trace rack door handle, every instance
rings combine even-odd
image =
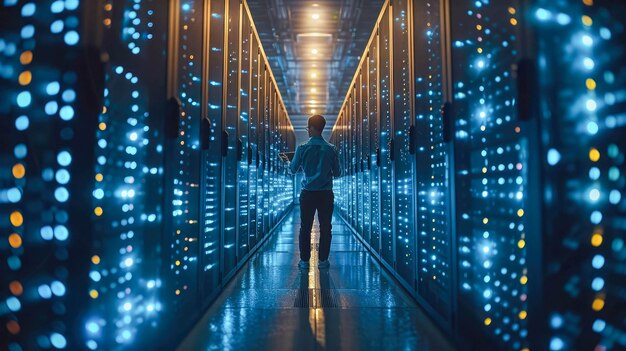
[[[237,138],[237,145],[236,143],[237,149],[237,161],[240,162],[243,160],[243,143],[241,139],[239,138]]]
[[[229,135],[227,131],[223,130],[222,132],[221,149],[222,157],[226,157],[228,154],[228,141]]]
[[[179,99],[175,97],[171,97],[167,102],[166,107],[165,132],[168,139],[174,139],[178,138],[179,134],[179,121],[181,113],[182,104]]]
[[[446,102],[442,105],[441,111],[443,126],[443,138],[444,142],[450,142],[452,139],[452,103]]]
[[[533,59],[523,58],[515,65],[514,72],[516,77],[517,89],[517,118],[521,121],[526,121],[531,119],[535,115],[538,110],[536,105],[538,100],[536,97],[537,90],[536,85],[537,70]]]
[[[211,132],[212,124],[209,118],[208,117],[204,117],[201,121],[201,146],[202,150],[208,150],[210,145]]]

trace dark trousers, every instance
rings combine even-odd
[[[318,220],[320,228],[319,260],[327,260],[329,256],[332,236],[331,234],[332,226],[331,222],[334,205],[334,195],[332,190],[316,191],[312,191],[302,190],[300,194],[301,218],[301,225],[299,237],[300,258],[305,261],[309,261],[311,254],[311,232],[316,211],[318,214]]]

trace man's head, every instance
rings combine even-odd
[[[309,134],[309,136],[321,136],[323,131],[326,124],[326,121],[324,117],[320,115],[314,115],[310,117],[309,118],[307,124],[307,130]]]

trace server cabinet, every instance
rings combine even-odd
[[[541,234],[528,243],[533,257],[543,257],[536,263],[536,275],[528,277],[531,291],[543,291],[542,299],[530,313],[532,348],[550,350],[622,350],[626,348],[625,298],[624,245],[624,171],[625,129],[624,124],[626,73],[623,67],[626,57],[625,41],[626,6],[624,2],[604,1],[533,1],[528,13],[534,32],[534,54],[532,58],[537,68],[539,95],[527,90],[520,103],[539,101],[539,114],[530,113],[524,117],[538,120],[540,125],[538,139],[542,141],[539,160],[542,177],[541,193],[543,225]]]
[[[368,66],[369,82],[369,97],[368,104],[369,108],[370,138],[370,147],[369,151],[370,155],[371,173],[370,196],[371,200],[371,235],[370,246],[374,252],[380,253],[381,243],[381,224],[380,191],[381,187],[380,168],[381,163],[380,156],[380,111],[379,107],[380,103],[379,84],[379,54],[378,50],[379,42],[379,36],[377,32],[372,40],[369,50],[369,62]]]
[[[350,161],[351,159],[350,165],[352,169],[352,181],[349,183],[352,188],[352,227],[357,229],[358,234],[359,220],[359,185],[358,181],[359,177],[359,169],[357,165],[359,158],[359,141],[357,137],[359,128],[357,122],[359,118],[357,107],[359,102],[359,98],[356,93],[356,86],[354,85],[350,89],[352,92],[352,100],[350,106],[350,139],[351,143],[350,150],[351,154]]]
[[[361,74],[359,73],[355,82],[355,90],[356,104],[355,108],[357,117],[355,120],[356,138],[356,159],[357,177],[356,181],[357,191],[357,230],[363,238],[365,236],[364,229],[364,216],[365,208],[363,200],[364,184],[363,153],[363,141],[362,137],[363,119],[362,108],[363,102],[361,84]]]
[[[348,170],[346,182],[348,199],[348,215],[347,217],[348,221],[353,228],[355,227],[355,213],[354,192],[355,188],[354,169],[354,162],[353,153],[354,155],[353,144],[354,139],[353,136],[353,115],[354,111],[353,106],[353,89],[352,86],[349,90],[351,95],[347,98],[345,127],[346,133],[346,165]]]
[[[534,233],[537,218],[531,218],[527,200],[529,195],[528,180],[529,150],[528,129],[516,111],[517,94],[516,83],[510,68],[521,59],[521,31],[517,11],[520,7],[518,1],[499,2],[450,3],[452,49],[451,54],[455,116],[454,127],[456,222],[458,265],[458,278],[459,334],[478,348],[482,345],[495,345],[509,349],[522,349],[528,347],[528,300],[538,298],[528,295],[528,270],[527,233]]]
[[[62,12],[54,1],[25,2],[5,1],[0,16],[3,32],[0,41],[0,122],[0,226],[3,236],[0,246],[0,298],[2,302],[0,344],[11,350],[47,348],[82,348],[83,319],[78,316],[86,306],[89,298],[85,291],[88,284],[89,246],[94,236],[91,220],[94,210],[91,206],[93,180],[94,150],[98,141],[95,137],[98,115],[102,110],[103,70],[97,49],[101,41],[82,29],[84,23],[101,22],[101,13],[96,4],[76,1],[61,4]]]
[[[270,228],[270,202],[272,198],[271,187],[271,172],[272,166],[270,162],[270,145],[271,141],[270,136],[270,118],[271,108],[270,104],[272,93],[271,80],[268,68],[266,64],[265,73],[265,108],[263,116],[263,122],[265,126],[263,130],[264,144],[263,154],[265,167],[265,173],[263,179],[264,194],[263,201],[263,233],[266,233]]]
[[[391,82],[392,69],[391,54],[392,48],[390,26],[391,18],[390,7],[386,6],[379,27],[379,55],[380,63],[379,67],[380,73],[379,89],[380,97],[379,103],[380,115],[379,131],[380,139],[379,150],[380,148],[380,176],[381,198],[380,202],[381,220],[381,241],[380,254],[384,261],[392,267],[394,266],[394,244],[395,240],[394,219],[394,201],[393,152],[393,132]]]
[[[240,34],[241,50],[240,65],[239,112],[239,118],[237,148],[238,174],[238,223],[237,227],[238,235],[238,251],[237,256],[240,261],[249,251],[249,225],[248,221],[249,211],[249,187],[248,180],[249,174],[248,153],[249,139],[248,135],[249,123],[250,95],[250,66],[251,62],[250,57],[251,52],[250,33],[250,23],[247,15],[242,8],[241,29]]]
[[[453,208],[450,201],[451,185],[449,177],[451,160],[450,147],[451,134],[442,117],[449,118],[449,114],[443,117],[440,110],[444,103],[444,58],[442,50],[443,30],[443,10],[438,0],[425,2],[413,2],[414,48],[414,74],[416,166],[415,177],[415,199],[417,226],[416,239],[418,248],[416,261],[417,294],[435,313],[446,325],[450,325],[453,312],[453,269],[451,215]]]
[[[209,19],[208,23],[207,64],[207,81],[204,82],[207,100],[204,102],[206,113],[201,130],[203,131],[201,143],[202,147],[201,200],[201,216],[202,220],[200,240],[201,244],[200,261],[201,272],[199,281],[201,295],[205,301],[218,293],[221,280],[221,239],[222,217],[221,217],[223,144],[224,140],[222,132],[224,128],[223,120],[224,104],[223,97],[224,91],[223,80],[225,68],[223,64],[224,60],[225,13],[226,7],[225,1],[211,1],[209,6],[205,5],[206,15]]]
[[[259,150],[258,133],[259,127],[258,123],[259,113],[259,61],[260,63],[258,43],[255,36],[251,33],[251,58],[250,60],[251,66],[250,70],[251,84],[250,90],[251,94],[250,99],[251,103],[250,107],[249,126],[249,146],[248,150],[249,170],[249,205],[250,209],[249,216],[249,246],[253,248],[258,240],[257,236],[259,232],[258,223],[258,200],[259,156]]]
[[[361,144],[362,160],[361,162],[363,171],[362,184],[361,184],[363,196],[363,225],[362,236],[367,243],[371,243],[372,216],[371,209],[371,161],[370,150],[371,146],[370,129],[370,124],[369,120],[370,116],[369,107],[369,58],[366,58],[361,73],[361,80],[359,88],[361,92],[361,134],[362,146]]]
[[[257,189],[258,193],[257,218],[257,225],[260,230],[259,233],[264,233],[265,227],[265,221],[267,190],[266,192],[267,183],[263,180],[267,179],[268,172],[267,171],[266,154],[266,130],[267,126],[265,121],[267,112],[266,95],[267,72],[264,63],[263,65],[260,78],[259,95],[259,129],[258,133],[259,139],[259,154],[260,168],[258,174],[258,181]]]
[[[192,1],[184,8],[180,8],[180,3],[175,2],[174,10],[170,15],[170,34],[169,71],[170,107],[171,111],[166,116],[166,132],[167,139],[164,144],[164,172],[166,183],[164,211],[164,251],[167,256],[168,273],[164,280],[165,296],[171,303],[169,314],[180,316],[189,315],[198,305],[198,271],[200,198],[199,192],[201,156],[200,137],[202,117],[204,50],[204,5],[202,1]]]
[[[224,65],[226,70],[224,79],[225,87],[225,104],[223,121],[225,129],[223,142],[225,146],[223,162],[223,231],[222,249],[223,271],[223,277],[229,277],[236,267],[237,261],[238,212],[237,208],[238,198],[237,184],[238,178],[238,163],[237,159],[238,141],[239,104],[240,78],[240,38],[239,33],[240,29],[239,22],[241,18],[240,0],[228,0],[227,5],[227,16],[226,54],[227,60]]]
[[[412,23],[408,0],[396,0],[391,7],[393,22],[391,38],[393,43],[392,58],[392,67],[393,125],[393,143],[390,150],[394,164],[394,181],[393,186],[394,196],[395,244],[396,270],[410,288],[415,288],[415,264],[416,248],[414,200],[414,178],[415,156],[411,139],[413,135],[413,105],[412,82],[411,51],[413,47],[411,40]]]
[[[161,35],[168,32],[168,17],[173,15],[164,0],[138,4],[127,3],[117,6],[103,5],[103,32],[104,48],[109,59],[105,75],[104,104],[96,133],[98,143],[93,190],[94,238],[88,251],[91,256],[89,264],[90,285],[87,292],[92,300],[84,324],[85,344],[77,348],[107,349],[136,346],[148,341],[137,336],[151,334],[169,325],[162,312],[174,312],[175,306],[184,303],[177,300],[176,289],[182,294],[186,283],[181,280],[164,281],[172,276],[174,269],[169,262],[171,249],[182,249],[171,234],[163,229],[171,224],[173,213],[165,213],[163,208],[173,209],[163,201],[172,194],[173,177],[167,172],[168,179],[164,179],[164,149],[171,145],[170,140],[179,136],[176,129],[180,116],[177,104],[166,110],[167,36]],[[187,230],[198,230],[195,226],[177,222]],[[198,119],[196,111],[188,104],[187,109]],[[196,291],[187,291],[192,300]],[[185,271],[186,279],[196,279]],[[190,232],[183,236],[197,236]],[[197,96],[195,89],[189,93]],[[184,259],[180,254],[181,266]],[[165,72],[159,75],[153,71]]]

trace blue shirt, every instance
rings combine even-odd
[[[291,173],[295,174],[302,168],[304,172],[304,177],[302,181],[302,189],[312,191],[332,190],[333,182],[333,177],[340,177],[340,170],[338,152],[335,146],[327,142],[320,136],[315,136],[310,138],[308,142],[297,147],[295,154],[289,166]]]

